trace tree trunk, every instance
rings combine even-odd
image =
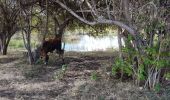
[[[34,58],[31,47],[31,34],[32,28],[31,30],[32,21],[31,23],[32,19],[32,16],[27,16],[29,15],[25,10],[26,16],[25,15],[26,19],[25,21],[27,26],[24,30],[22,22],[21,24],[22,32],[24,44],[26,49],[27,49],[28,53],[28,59],[30,64],[34,64]],[[32,5],[29,10],[30,10],[30,15],[32,15],[32,11],[33,7]]]
[[[31,45],[30,40],[30,36],[31,38],[30,34],[32,33],[26,32],[25,33],[25,37],[23,32],[22,30],[23,39],[26,50],[27,48],[28,54],[28,59],[30,64],[33,64],[34,62],[34,58],[31,50],[31,46],[30,43]]]
[[[5,37],[4,35],[1,39],[1,45],[0,43],[1,47],[0,46],[1,50],[2,55],[7,55],[8,46],[11,38],[11,36]]]
[[[122,43],[121,39],[122,29],[120,28],[118,28],[118,37],[119,51],[119,59],[123,61],[122,50]],[[121,68],[121,82],[123,79],[123,74],[124,76],[123,69],[123,68]]]
[[[119,50],[119,58],[122,59],[123,58],[122,55],[122,44],[121,37],[122,29],[120,28],[118,28],[118,38]]]
[[[7,47],[9,46],[5,45],[4,45],[2,50],[2,54],[5,55],[7,55]]]
[[[28,43],[28,50],[27,48],[29,58],[29,62],[30,64],[34,64],[34,59],[31,49],[30,43]]]
[[[2,53],[2,40],[0,36],[0,53]]]

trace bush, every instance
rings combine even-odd
[[[160,30],[165,28],[159,28],[161,26],[158,25],[162,23],[157,22],[159,23],[154,22],[153,27],[152,26],[151,28],[152,24],[150,26],[146,27],[146,33],[154,34],[152,38],[151,39],[150,35],[143,37],[145,36],[139,35],[135,37],[135,38],[129,35],[126,38],[128,39],[125,39],[125,46],[122,50],[123,54],[127,55],[126,56],[126,57],[118,59],[112,68],[112,74],[115,75],[117,71],[121,71],[121,79],[124,73],[125,73],[132,76],[134,80],[134,81],[137,85],[141,84],[145,87],[147,87],[150,89],[155,89],[155,87],[157,91],[159,91],[161,79],[165,78],[169,78],[169,74],[167,73],[161,73],[162,69],[167,68],[169,67],[170,63],[169,59],[170,55],[169,51],[170,49],[170,39],[169,41],[170,35],[165,33],[164,34],[158,33],[156,33],[164,30]],[[143,40],[146,39],[146,44],[140,44],[137,42],[142,42],[139,40]],[[158,28],[154,28],[157,26],[160,26],[158,27]],[[132,45],[136,45],[136,47],[134,46]]]

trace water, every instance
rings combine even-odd
[[[118,41],[117,36],[108,36],[98,37],[94,37],[86,35],[80,35],[78,39],[77,41],[77,38],[74,42],[74,40],[70,42],[66,42],[65,45],[65,50],[68,51],[79,51],[83,52],[88,51],[105,51],[109,49],[118,49]]]

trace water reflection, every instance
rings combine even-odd
[[[109,49],[117,49],[118,47],[118,43],[117,36],[108,36],[98,37],[94,37],[86,35],[81,35],[77,38],[76,36],[76,39],[70,39],[73,41],[69,41],[65,40],[65,50],[68,51],[105,51]],[[68,39],[67,37],[66,39]]]

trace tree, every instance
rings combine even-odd
[[[36,20],[41,19],[37,16],[36,15],[37,12],[34,12],[34,3],[37,3],[34,1],[26,1],[20,0],[18,1],[17,2],[18,6],[20,9],[19,18],[20,18],[19,22],[20,26],[20,30],[23,36],[23,39],[25,47],[28,52],[28,56],[29,62],[30,64],[34,64],[35,59],[34,55],[35,56],[33,52],[32,53],[31,40],[31,34],[34,29],[38,29],[39,28],[38,25],[40,24],[36,23],[33,23],[33,16],[35,19],[35,17],[38,19]]]
[[[0,20],[1,18],[0,23],[1,23],[0,32],[0,49],[3,55],[6,55],[7,53],[7,51],[8,45],[12,36],[19,30],[18,25],[18,16],[19,10],[15,2],[16,1],[10,0],[6,1],[0,1],[0,15],[1,13]]]
[[[80,21],[90,25],[102,24],[106,24],[115,25],[121,28],[126,30],[124,34],[122,33],[127,44],[125,44],[125,51],[130,52],[131,52],[127,59],[122,62],[121,63],[130,65],[129,66],[129,70],[133,70],[134,74],[133,73],[134,78],[137,82],[138,85],[142,79],[143,80],[145,81],[145,86],[150,88],[153,89],[156,84],[159,84],[160,80],[160,75],[162,67],[164,67],[168,66],[169,62],[165,62],[167,61],[162,57],[161,56],[163,52],[162,51],[162,46],[165,42],[169,44],[168,40],[169,38],[168,31],[165,32],[166,28],[166,24],[164,23],[168,23],[163,19],[166,18],[161,16],[163,15],[167,15],[167,12],[161,13],[163,11],[161,8],[163,7],[159,4],[163,2],[158,0],[154,1],[146,0],[141,0],[138,2],[127,0],[85,0],[79,1],[75,0],[66,2],[65,0],[64,1],[64,2],[60,0],[50,0],[53,2],[59,4],[62,8],[66,10],[72,15],[76,18],[80,20]],[[68,2],[73,3],[79,7],[71,7],[71,6]],[[90,14],[91,18],[89,20],[86,15],[87,15]],[[155,36],[158,36],[158,40],[154,41]],[[135,58],[136,63],[134,67],[133,65],[134,60]],[[163,46],[163,48],[167,50],[167,46]],[[168,10],[168,8],[162,8],[164,9]],[[153,58],[157,58],[156,60]],[[118,14],[119,16],[116,15]]]

